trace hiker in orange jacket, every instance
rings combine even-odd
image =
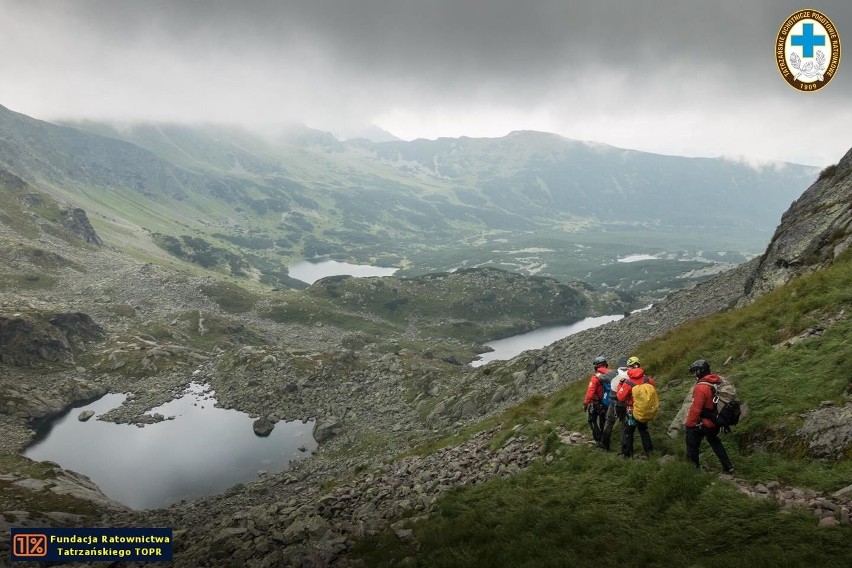
[[[599,356],[594,359],[593,364],[595,371],[590,378],[586,394],[583,403],[583,410],[588,413],[588,422],[592,431],[593,437],[598,447],[602,447],[602,432],[604,427],[608,405],[605,404],[604,397],[606,387],[600,377],[610,372],[607,361],[603,356]]]
[[[644,452],[647,456],[654,450],[647,424],[636,420],[633,415],[633,399],[632,392],[633,386],[645,381],[646,375],[640,366],[640,359],[634,356],[627,360],[627,380],[621,381],[616,394],[617,400],[627,405],[627,420],[623,428],[622,437],[622,450],[621,454],[625,457],[632,457],[633,453],[634,432],[638,429]],[[647,377],[649,383],[655,385],[653,377]]]
[[[699,467],[699,451],[702,440],[706,437],[709,444],[721,463],[724,473],[733,474],[734,468],[724,446],[719,437],[720,428],[708,416],[714,414],[716,409],[714,385],[720,384],[721,379],[718,375],[712,374],[709,364],[705,360],[699,359],[690,366],[689,370],[696,378],[696,384],[693,389],[693,400],[684,423],[686,430],[686,450],[687,458]]]

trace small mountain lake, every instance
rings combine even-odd
[[[550,326],[539,328],[535,330],[484,344],[494,349],[494,351],[482,354],[478,360],[472,361],[470,365],[476,367],[495,360],[509,360],[527,350],[542,348],[564,338],[579,332],[599,326],[609,322],[622,319],[624,315],[605,315],[607,316],[590,317],[568,325]]]
[[[646,254],[633,254],[628,256],[617,259],[617,262],[624,263],[629,263],[641,261],[646,260],[660,260],[660,257],[658,256]]]
[[[126,398],[125,394],[110,393],[91,403],[76,405],[38,429],[36,440],[23,454],[38,461],[48,460],[89,477],[109,497],[134,509],[159,508],[175,503],[221,492],[235,484],[255,480],[261,470],[273,473],[284,470],[291,461],[308,457],[318,447],[312,435],[314,422],[278,422],[268,437],[258,437],[253,430],[253,419],[246,413],[214,407],[214,393],[203,385],[192,383],[183,396],[148,412],[175,418],[142,427],[97,420],[98,416],[120,405]],[[92,410],[96,414],[86,422],[79,421],[78,416],[82,410]]]
[[[398,268],[388,268],[369,265],[359,265],[331,260],[314,261],[302,260],[288,267],[289,276],[304,282],[311,284],[322,278],[340,275],[349,275],[355,277],[390,276],[397,272]]]

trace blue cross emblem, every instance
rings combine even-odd
[[[810,58],[814,56],[813,50],[815,46],[824,46],[826,37],[823,35],[814,35],[812,23],[804,23],[802,27],[802,35],[795,35],[791,37],[791,44],[794,46],[801,46],[803,49],[803,57]]]

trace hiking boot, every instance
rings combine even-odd
[[[724,469],[723,472],[724,474],[733,476],[735,471],[734,467],[732,465],[731,467]]]

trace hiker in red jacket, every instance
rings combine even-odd
[[[616,394],[617,400],[627,405],[627,418],[622,433],[622,455],[627,458],[632,457],[633,453],[634,432],[638,429],[642,445],[646,456],[654,450],[647,423],[636,420],[633,414],[633,399],[632,392],[633,386],[644,382],[646,378],[645,372],[640,368],[640,361],[638,357],[632,356],[627,361],[627,380],[621,381]],[[647,377],[649,384],[655,385],[653,377]]]
[[[722,381],[720,377],[711,373],[710,366],[705,360],[699,359],[690,366],[689,370],[696,378],[696,384],[693,389],[693,400],[684,423],[686,430],[686,450],[687,458],[699,467],[699,450],[702,440],[706,437],[709,444],[718,458],[725,473],[733,474],[734,468],[724,446],[719,437],[720,428],[708,416],[714,414],[716,409],[714,385],[718,385]]]
[[[608,407],[605,403],[604,396],[608,386],[601,381],[601,377],[609,372],[607,360],[603,356],[599,356],[594,359],[593,364],[595,371],[590,378],[586,394],[583,403],[583,410],[588,413],[588,422],[592,431],[593,437],[598,447],[602,447],[602,433],[606,418],[607,409]]]

